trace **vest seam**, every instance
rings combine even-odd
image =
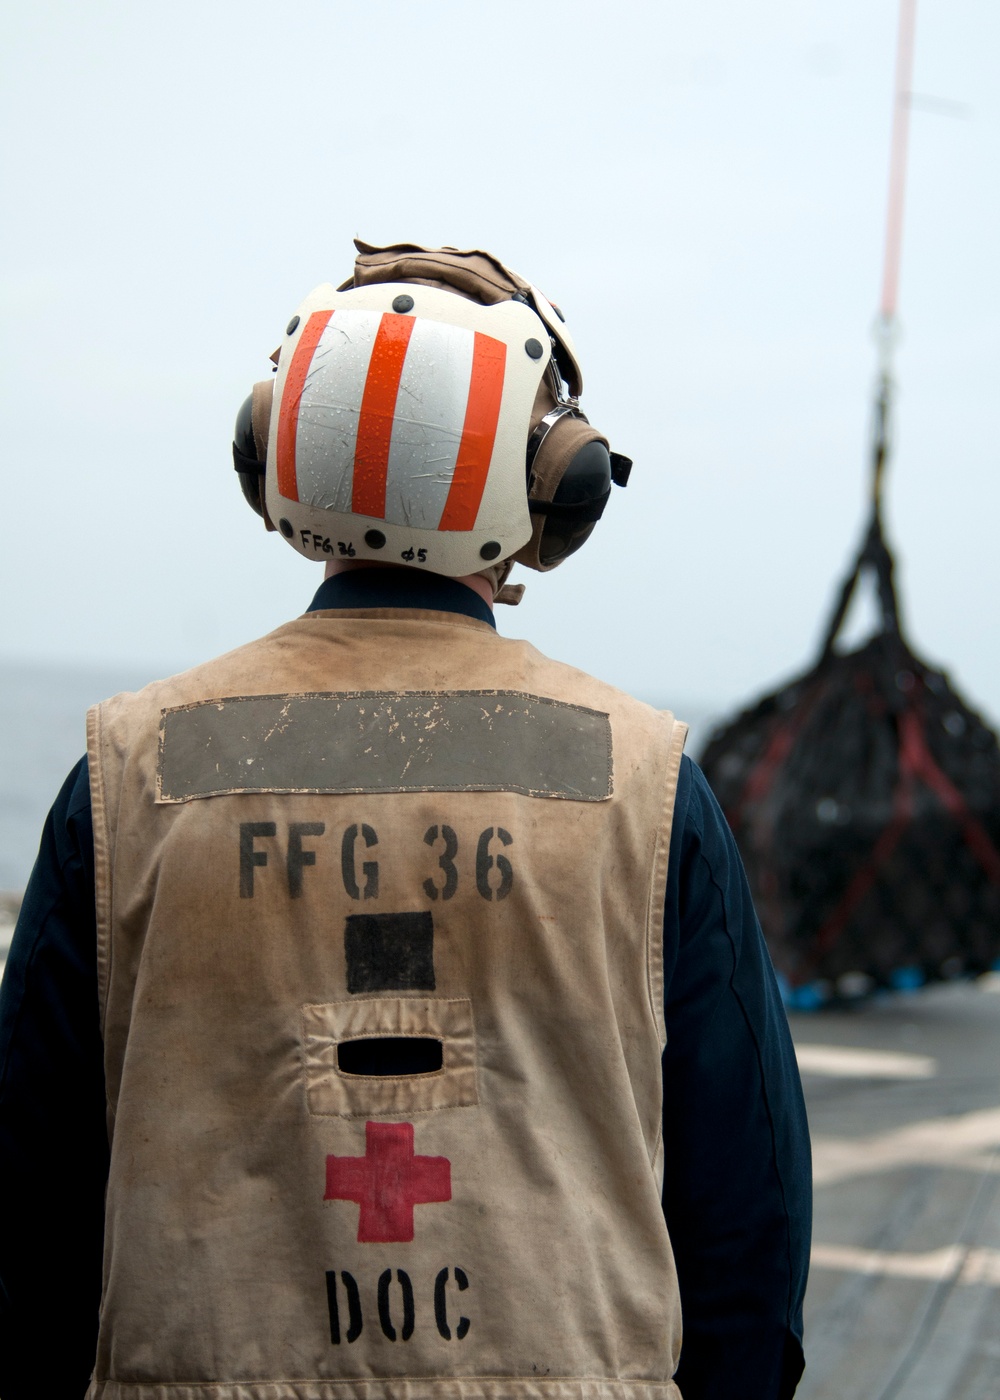
[[[360,1006],[370,1004],[378,1005],[390,1000],[409,1001],[426,1001],[441,1004],[455,1004],[466,1005],[470,1003],[470,997],[427,995],[422,989],[396,988],[392,989],[400,994],[396,997],[376,996],[355,993],[348,997],[324,1002],[306,1002],[301,1004],[301,1010],[325,1009],[334,1006]],[[376,1031],[375,1035],[384,1034]]]
[[[535,1386],[551,1383],[576,1382],[597,1383],[619,1387],[676,1388],[676,1380],[625,1379],[611,1375],[571,1374],[520,1375],[515,1373],[478,1372],[467,1374],[440,1375],[436,1376],[402,1373],[385,1376],[326,1377],[314,1376],[283,1378],[227,1380],[135,1381],[117,1379],[110,1376],[95,1382],[99,1385],[138,1388],[234,1388],[242,1386],[269,1386],[312,1385],[343,1386],[366,1385],[389,1387],[398,1382],[416,1382],[429,1385],[458,1385],[478,1381],[499,1381],[514,1385]]]
[[[105,1031],[111,981],[113,880],[111,865],[111,842],[105,778],[104,748],[104,706],[93,706],[87,716],[88,749],[92,742],[94,761],[89,764],[94,836],[95,876],[95,900],[99,1016],[102,1038]]]
[[[481,1102],[472,1103],[432,1105],[428,1107],[412,1107],[392,1109],[370,1109],[353,1113],[342,1113],[338,1112],[324,1113],[306,1109],[310,1117],[324,1119],[338,1118],[350,1121],[375,1116],[380,1118],[407,1117],[413,1114],[430,1113],[446,1110],[450,1112],[471,1109],[481,1108]],[[354,1076],[361,1081],[370,1080],[376,1083],[383,1082],[389,1078],[395,1078],[404,1083],[419,1076]]]
[[[668,711],[664,713],[671,726],[666,742],[666,771],[664,775],[661,821],[653,836],[654,848],[646,921],[646,981],[649,1006],[656,1027],[662,1055],[665,1045],[663,944],[664,902],[673,827],[673,817],[680,763],[688,727],[675,719]],[[654,946],[653,931],[659,927],[659,943]],[[658,965],[659,985],[655,985],[654,968]]]
[[[673,820],[681,759],[688,729],[669,712],[664,712],[670,723],[666,747],[666,772],[664,777],[661,819],[654,837],[654,855],[646,922],[646,942],[647,992],[659,1046],[660,1102],[663,1094],[663,1056],[666,1046],[664,947],[665,896],[673,831]],[[663,1147],[663,1112],[657,1115],[657,1126],[650,1162],[655,1174]],[[663,1183],[661,1171],[659,1183],[661,1192]]]

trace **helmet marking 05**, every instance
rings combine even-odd
[[[525,487],[525,442],[547,357],[536,358],[538,341],[549,343],[545,324],[526,304],[510,300],[486,306],[435,288],[382,282],[339,292],[326,283],[304,300],[281,347],[270,422],[265,490],[267,509],[296,550],[311,559],[332,553],[404,563],[455,576],[483,569],[484,561],[511,556],[532,534]],[[413,304],[409,315],[392,311],[392,304],[402,291]]]

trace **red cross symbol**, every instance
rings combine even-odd
[[[416,1204],[446,1202],[451,1199],[450,1160],[444,1157],[414,1156],[414,1124],[366,1122],[366,1155],[362,1157],[328,1155],[326,1159],[326,1187],[324,1199],[353,1201],[360,1204],[358,1242],[410,1242],[414,1237],[413,1209]]]

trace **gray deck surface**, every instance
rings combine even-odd
[[[807,1370],[796,1396],[803,1400],[1000,1400],[1000,975],[977,982],[937,987],[918,994],[871,1003],[857,1010],[790,1018],[799,1052],[814,1142],[815,1212],[813,1262],[806,1308]],[[842,1048],[900,1055],[897,1061],[835,1054]],[[808,1072],[810,1061],[826,1072]]]

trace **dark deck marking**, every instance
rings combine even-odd
[[[605,801],[612,793],[612,738],[607,713],[514,691],[462,691],[458,692],[393,692],[307,693],[225,698],[162,711],[158,765],[158,801],[167,803],[238,792],[382,793],[386,792],[507,791],[537,797],[584,801]]]

